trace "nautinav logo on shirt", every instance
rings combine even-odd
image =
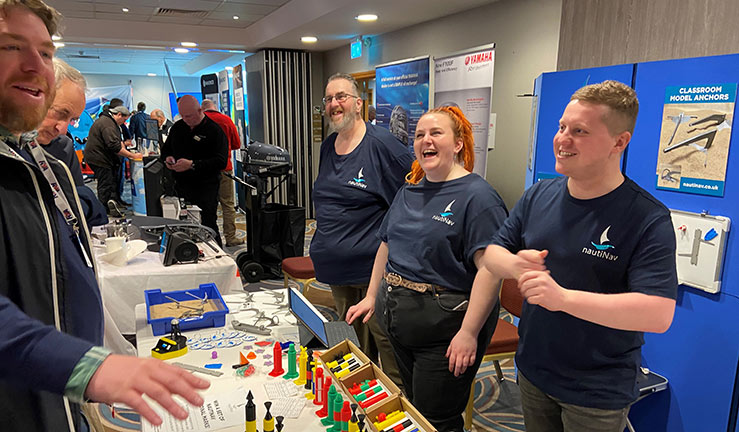
[[[438,214],[433,215],[432,218],[434,220],[445,223],[450,226],[452,226],[456,223],[449,218],[454,214],[451,209],[456,199],[448,204],[443,211]]]
[[[587,247],[583,247],[582,253],[590,255],[612,261],[616,261],[619,257],[608,252],[606,252],[610,249],[615,249],[614,245],[610,244],[610,240],[608,237],[608,232],[611,227],[610,225],[601,233],[598,244],[592,241],[590,243],[594,248]]]
[[[362,188],[362,189],[366,189],[367,187],[364,177],[363,172],[363,166],[359,171],[357,175],[358,176],[352,179],[354,180],[349,180],[348,183],[350,185]]]

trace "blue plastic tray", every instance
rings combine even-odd
[[[225,317],[229,312],[228,308],[214,283],[207,284],[202,284],[196,289],[163,292],[159,289],[149,290],[145,290],[145,298],[147,309],[147,321],[152,327],[153,334],[157,336],[169,333],[171,332],[171,321],[173,317],[169,317],[154,319],[151,318],[150,310],[151,306],[166,303],[173,303],[164,296],[180,301],[194,300],[194,297],[187,294],[188,292],[200,298],[207,294],[208,300],[219,300],[224,309],[223,310],[213,311],[204,313],[202,317],[185,318],[179,320],[180,331],[208,327],[221,327],[225,325]]]

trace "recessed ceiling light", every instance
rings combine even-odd
[[[65,46],[66,45],[62,42],[53,42],[53,44],[56,48],[60,48]]]
[[[55,41],[61,40],[63,38],[59,35],[56,35],[56,34],[52,36],[52,40]]]
[[[122,10],[124,13],[128,13],[129,12],[129,8],[123,7]]]
[[[374,14],[361,14],[357,16],[356,15],[355,19],[361,22],[372,22],[377,20],[378,16]]]
[[[181,42],[181,46],[186,47],[197,47],[198,45],[197,43],[191,42]]]
[[[305,36],[301,37],[301,42],[306,43],[316,43],[318,40],[318,38],[314,36]]]
[[[238,20],[239,18],[239,16],[235,15],[233,17],[234,20]]]
[[[157,75],[154,73],[147,73],[147,76],[151,77],[155,77]]]
[[[185,48],[175,48],[174,51],[181,54],[188,53],[189,51],[189,49]]]

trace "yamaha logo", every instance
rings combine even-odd
[[[465,56],[465,65],[475,64],[480,63],[492,61],[493,57],[493,51],[471,55]]]

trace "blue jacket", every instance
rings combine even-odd
[[[37,166],[14,154],[6,143],[0,140],[0,417],[3,430],[44,431],[67,431],[70,423],[79,424],[79,409],[61,396],[73,369],[83,355],[94,345],[102,345],[102,309],[99,290],[93,278],[86,284],[70,283],[71,266],[83,265],[78,250],[70,250],[69,232],[54,203],[50,186]],[[48,162],[81,225],[81,246],[91,258],[92,249],[82,208],[68,169],[55,159],[49,158]]]
[[[133,138],[139,138],[146,139],[147,135],[146,130],[146,122],[150,117],[149,115],[142,111],[138,112],[131,117],[129,129],[131,134]]]

